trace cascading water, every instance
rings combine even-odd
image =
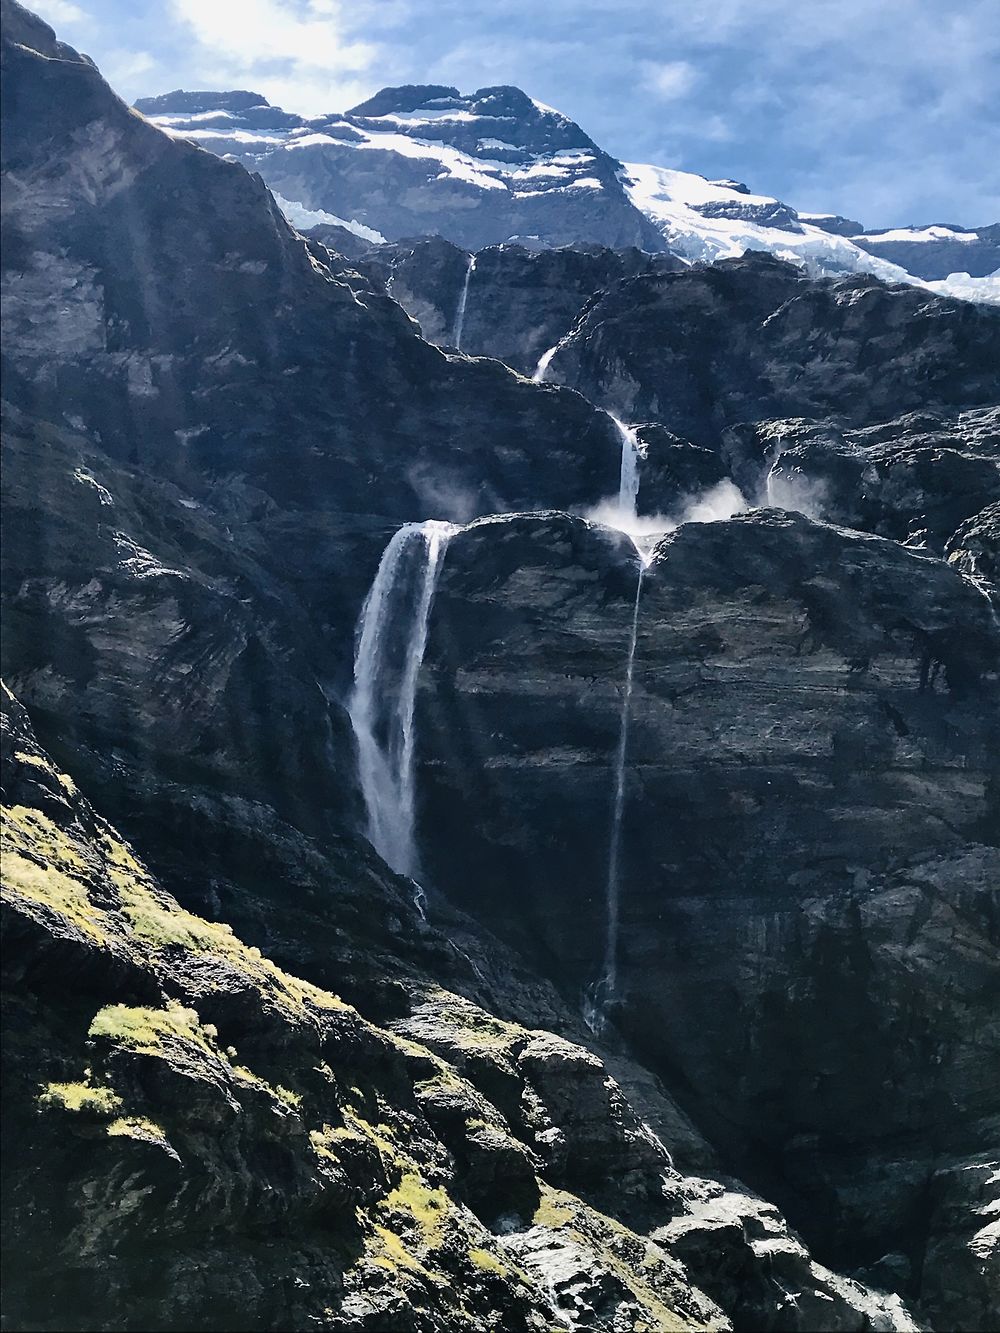
[[[420,871],[415,838],[415,750],[414,721],[418,676],[426,647],[431,606],[447,542],[458,528],[450,523],[432,520],[399,528],[386,547],[359,619],[354,667],[354,685],[348,709],[357,744],[359,777],[366,809],[368,839],[394,871],[413,877]],[[407,596],[415,559],[419,562],[415,597]],[[397,657],[402,646],[402,660],[397,673],[391,666],[394,653]]]
[[[640,562],[639,567],[631,626],[614,774],[613,800],[606,882],[606,926],[605,949],[602,974],[585,992],[582,1017],[596,1037],[601,1034],[606,1024],[608,1011],[615,998],[617,990],[620,890],[620,857],[622,828],[625,804],[626,765],[640,602],[646,564]]]
[[[635,430],[612,415],[612,419],[619,433],[621,441],[621,454],[618,504],[623,526],[628,530],[628,524],[635,526],[638,518],[637,505],[640,482],[640,473],[639,468],[640,450]]]
[[[561,343],[557,343],[545,351],[539,360],[532,376],[532,380],[539,383],[544,382],[549,366]]]
[[[777,502],[773,476],[774,471],[785,451],[784,439],[779,436],[768,460],[768,470],[765,478],[764,487],[763,503],[768,507],[780,507]]]
[[[470,256],[459,298],[455,318],[452,341],[454,348],[460,350],[471,278],[476,266],[476,258],[473,253]]]

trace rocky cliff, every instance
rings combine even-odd
[[[348,258],[291,228],[258,176],[162,133],[116,99],[95,68],[17,4],[4,3],[4,671],[5,1189],[8,1327],[398,1330],[841,1330],[980,1329],[996,1319],[996,1172],[998,737],[996,322],[988,309],[865,280],[817,281],[766,257],[688,269],[638,251],[479,249],[459,339],[445,334],[469,254],[432,240]],[[419,850],[419,874],[397,874],[377,855],[372,792],[391,795]],[[524,375],[549,337],[555,384]],[[251,93],[214,110],[257,115]]]

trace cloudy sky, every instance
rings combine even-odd
[[[94,57],[115,88],[128,99],[178,88],[247,88],[263,92],[272,103],[307,114],[344,110],[386,84],[432,82],[456,85],[463,93],[488,84],[514,83],[577,120],[594,139],[618,157],[740,179],[805,210],[840,212],[876,227],[940,221],[973,225],[1000,220],[1000,15],[996,0],[619,0],[332,0],[37,0],[28,2],[70,43]]]

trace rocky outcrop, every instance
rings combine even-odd
[[[993,308],[937,297],[910,286],[887,285],[868,277],[808,280],[793,266],[760,253],[676,274],[633,277],[594,301],[552,358],[547,379],[577,388],[628,421],[654,420],[701,445],[718,441],[722,428],[740,422],[792,416],[825,417],[833,413],[850,426],[874,424],[916,409],[994,404],[997,399],[1000,316]]]
[[[474,355],[496,357],[528,377],[535,373],[544,354],[569,332],[586,303],[597,294],[636,274],[680,271],[686,266],[672,255],[648,255],[634,248],[616,251],[596,246],[533,250],[517,245],[492,246],[469,256],[439,237],[404,245],[371,247],[365,257],[365,268],[379,273],[389,293],[419,323],[423,337],[439,345],[454,346],[457,312],[465,289],[461,333],[462,350]],[[466,286],[466,273],[474,258],[474,269]]]
[[[995,1052],[997,751],[988,720],[996,718],[997,631],[986,597],[936,559],[794,516],[764,510],[727,523],[687,524],[661,543],[643,580],[630,708],[620,882],[617,1026],[739,1169],[802,1221],[809,1217],[838,1263],[863,1266],[896,1249],[908,1255],[916,1285],[928,1243],[930,1181],[957,1157],[989,1147],[995,1106],[983,1069],[983,1042]],[[523,517],[476,523],[453,540],[439,586],[421,705],[423,839],[434,880],[545,966],[578,1002],[598,978],[607,911],[607,850],[637,559],[586,525],[564,518]]]
[[[4,1004],[15,1038],[5,1046],[5,1231],[11,1257],[4,1310],[10,1328],[61,1329],[139,1323],[149,1327],[274,1328],[312,1324],[347,1333],[386,1329],[614,1330],[624,1322],[669,1330],[733,1328],[722,1309],[702,1292],[666,1236],[648,1232],[699,1214],[704,1197],[725,1195],[733,1218],[752,1218],[763,1205],[712,1181],[682,1177],[594,1055],[554,1035],[502,1021],[396,962],[396,1017],[389,1026],[372,1024],[336,995],[286,972],[221,924],[185,912],[38,746],[22,707],[4,694]],[[914,1327],[900,1303],[839,1279],[815,1265],[772,1208],[768,1214],[774,1238],[799,1257],[795,1278],[833,1316],[829,1328],[906,1330]],[[748,1262],[763,1295],[755,1327],[793,1328],[767,1274],[771,1260],[763,1254]],[[712,1277],[706,1255],[692,1264]]]
[[[761,502],[789,508],[941,554],[956,531],[1000,494],[1000,410],[993,407],[958,412],[916,412],[854,431],[832,421],[782,420],[736,426],[726,430],[722,450],[732,474],[747,495],[759,497]]]

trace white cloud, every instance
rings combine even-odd
[[[312,68],[323,68],[332,74],[341,71],[356,71],[366,68],[374,58],[376,50],[374,44],[345,40],[341,10],[334,0],[307,0],[298,6],[285,0],[214,0],[210,5],[201,0],[172,0],[172,9],[177,18],[188,25],[201,45],[225,55],[234,62],[262,63],[271,60],[291,60]]]
[[[250,87],[263,93],[273,104],[310,115],[343,109],[370,93],[370,81],[357,78],[375,62],[379,50],[374,43],[352,39],[340,0],[191,0],[171,0],[172,15],[188,29],[196,44],[192,52],[191,73],[204,86],[223,88]]]
[[[686,96],[694,87],[698,80],[698,72],[688,61],[675,60],[660,64],[647,64],[645,71],[645,83],[648,89],[664,100],[674,100]]]
[[[69,0],[29,0],[29,7],[53,27],[64,25],[76,25],[89,22],[90,16],[81,8]]]

